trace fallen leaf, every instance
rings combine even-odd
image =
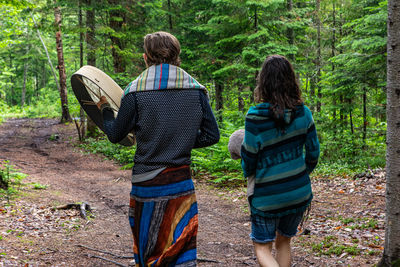
[[[367,245],[369,246],[368,247],[372,248],[376,248],[382,250],[384,250],[384,247],[382,246],[377,245],[372,243],[371,243]]]

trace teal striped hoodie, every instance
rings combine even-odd
[[[269,103],[262,103],[254,107],[251,107],[246,115],[245,128],[245,135],[241,149],[242,165],[243,172],[245,177],[254,177],[253,193],[249,198],[251,212],[265,217],[279,217],[305,210],[312,200],[311,184],[309,174],[316,166],[319,155],[319,143],[311,111],[304,105],[297,106],[296,110],[285,110],[285,120],[286,124],[284,130],[278,129],[273,121]]]

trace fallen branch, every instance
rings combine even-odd
[[[125,259],[134,259],[134,256],[123,256],[117,255],[111,252],[105,251],[98,249],[89,247],[84,245],[79,244],[75,245],[82,248],[86,248],[86,249],[110,255],[116,258]]]
[[[100,256],[87,254],[89,258],[96,258],[109,262],[113,263],[118,266],[125,267],[129,267],[129,266],[122,264],[118,262],[114,261],[110,259],[105,258]]]
[[[251,265],[249,266],[253,265],[253,263],[245,262],[248,260],[256,260],[256,257],[254,256],[244,256],[246,257],[241,257],[233,258],[233,260],[238,261],[240,261],[242,264],[247,265]]]
[[[210,259],[204,258],[197,258],[197,261],[206,262],[221,263],[223,263],[217,260]]]
[[[110,255],[116,258],[125,259],[134,259],[134,257],[132,256],[123,256],[117,255],[111,252],[106,251],[94,248],[89,247],[84,245],[78,244],[76,246],[101,253]],[[197,258],[197,261],[205,262],[222,263],[221,261],[211,259],[203,258]],[[92,255],[93,257],[97,257],[98,256]],[[101,258],[107,260],[109,259]]]
[[[83,202],[81,203],[71,203],[64,205],[56,207],[56,209],[63,209],[61,210],[70,209],[76,209],[80,211],[80,216],[86,220],[87,218],[86,211],[90,211],[91,212],[92,210],[90,206],[87,202]]]

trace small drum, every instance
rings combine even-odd
[[[232,159],[240,159],[241,157],[241,147],[244,137],[245,130],[243,129],[239,129],[232,133],[229,139],[228,148],[229,151]]]
[[[104,132],[103,119],[101,112],[96,105],[101,96],[105,96],[114,112],[114,117],[116,117],[120,106],[121,99],[123,95],[123,91],[114,80],[105,73],[97,68],[92,66],[86,65],[81,68],[71,76],[71,85],[74,93],[80,104],[86,113],[100,129]],[[119,144],[127,146],[131,146],[135,144],[135,137],[133,132],[130,132]]]

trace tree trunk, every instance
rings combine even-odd
[[[87,50],[87,64],[92,66],[96,66],[96,50],[95,29],[95,10],[93,6],[92,5],[92,0],[86,0],[87,7],[86,18],[86,24],[87,30],[86,34]]]
[[[354,134],[354,127],[353,123],[352,110],[352,100],[350,99],[348,99],[349,107],[350,107],[349,114],[349,118],[351,133]]]
[[[80,67],[82,67],[84,63],[83,62],[84,59],[83,54],[83,48],[84,38],[84,34],[81,30],[80,32],[80,46],[79,44],[80,50]],[[81,29],[83,28],[83,24],[82,7],[82,0],[79,0],[78,3],[78,7],[79,9],[78,14],[78,18],[79,28]]]
[[[61,122],[72,121],[69,113],[67,93],[66,78],[65,64],[64,63],[63,49],[61,33],[61,12],[60,7],[56,6],[54,10],[55,18],[55,24],[58,31],[56,33],[56,45],[58,61],[59,78],[60,84],[60,89],[59,94],[60,92],[61,105],[62,113]]]
[[[366,87],[364,87],[363,90],[363,136],[362,136],[364,143],[365,146],[366,144],[367,126],[368,123],[367,118],[367,94]]]
[[[87,124],[86,115],[81,105],[80,110],[80,120],[81,124],[80,129],[80,135],[82,140],[84,140],[86,136],[87,128]],[[84,63],[83,52],[84,34],[81,30],[80,35],[80,67],[82,67]],[[82,0],[79,0],[78,3],[79,12],[78,13],[78,18],[79,28],[82,29],[83,27],[82,5]]]
[[[335,2],[333,2],[332,5],[332,15],[333,19],[332,26],[332,39],[331,56],[332,58],[335,57],[336,43],[336,15]],[[336,121],[337,112],[336,110],[336,106],[337,102],[336,97],[337,94],[333,93],[332,98],[333,96],[333,120]],[[335,65],[333,61],[331,64],[331,69],[333,74],[335,70]]]
[[[294,45],[294,32],[292,26],[289,26],[287,30],[287,34],[288,40],[289,45],[292,46]],[[291,21],[292,17],[293,1],[294,0],[287,0],[287,5],[288,17]],[[293,54],[289,54],[289,59],[290,59],[293,64],[295,60],[295,55]]]
[[[400,76],[399,77],[400,70],[400,6],[397,0],[388,0],[388,21],[387,25],[388,29],[387,54],[387,142],[386,165],[386,213],[385,242],[383,256],[378,266],[400,266],[400,171]]]
[[[87,64],[92,66],[96,66],[96,51],[95,28],[95,10],[93,6],[92,5],[92,0],[86,0],[87,7],[86,18],[86,26],[87,30],[86,34],[87,52]],[[97,127],[95,123],[88,116],[87,125],[87,135],[92,136],[96,135],[96,131]]]
[[[46,86],[47,82],[47,78],[46,65],[44,61],[42,67],[41,83],[41,88],[44,88]],[[58,84],[57,85],[58,87]]]
[[[21,100],[21,107],[23,107],[25,103],[26,91],[26,82],[27,76],[28,64],[25,60],[24,66],[23,83],[22,93]]]
[[[35,87],[34,94],[37,99],[39,96],[39,79],[38,74],[35,74]]]
[[[10,79],[11,86],[10,91],[11,91],[11,95],[9,99],[9,102],[7,101],[11,106],[14,105],[14,95],[15,89],[14,91],[15,86],[14,81],[14,76],[11,76]],[[10,63],[9,67],[11,71],[13,68],[13,59],[11,51],[11,48],[10,51]],[[17,73],[17,67],[15,67],[15,73]]]
[[[121,53],[121,51],[125,48],[124,44],[121,39],[114,34],[111,34],[110,37],[112,44],[112,51],[114,71],[116,73],[121,73],[125,72],[125,64],[124,59]],[[114,31],[116,33],[121,33],[122,31],[123,24],[126,23],[126,16],[124,10],[120,10],[112,9],[109,13],[110,20],[109,25]],[[117,0],[108,0],[108,4],[115,6],[121,2]],[[116,19],[122,17],[122,20]]]
[[[169,26],[169,30],[172,31],[173,29],[172,19],[171,10],[171,1],[169,0],[167,1],[168,7],[168,12]]]
[[[32,19],[36,28],[37,28],[37,33],[40,40],[44,48],[48,61],[49,65],[50,65],[53,76],[55,80],[55,81],[58,91],[60,91],[60,86],[58,82],[56,74],[51,60],[49,55],[48,50],[41,36],[39,29],[38,30],[37,25],[35,20],[33,14],[31,14]]]
[[[215,107],[217,114],[218,121],[222,122],[223,118],[222,119],[223,103],[223,86],[220,82],[216,83],[215,90],[216,105]]]
[[[256,5],[254,12],[254,30],[256,34],[258,31],[258,18],[257,7]],[[257,82],[259,71],[258,69],[260,65],[258,58],[256,58],[256,70],[254,75],[255,79],[254,78],[255,83]],[[254,90],[255,86],[251,86],[250,89],[252,93],[250,95],[250,102],[253,103],[254,103],[255,99],[254,94]]]
[[[258,12],[257,7],[258,6],[255,6],[254,15],[254,26],[255,32],[258,32],[258,17],[257,10]]]
[[[317,72],[316,77],[317,97],[317,111],[320,112],[321,110],[321,103],[322,95],[320,83],[321,71],[321,30],[320,9],[320,0],[316,0],[316,13],[317,33],[317,53],[316,64]]]
[[[242,85],[239,85],[238,88],[238,111],[243,111],[244,109],[244,100],[242,96],[243,89]]]
[[[310,89],[309,87],[310,95],[310,108],[312,111],[316,111],[315,100],[316,83],[316,79],[315,76],[311,76],[313,77],[310,77]]]
[[[340,111],[340,120],[342,124],[346,124],[345,121],[345,115],[343,107],[344,102],[344,98],[340,93],[339,100],[341,104]]]

